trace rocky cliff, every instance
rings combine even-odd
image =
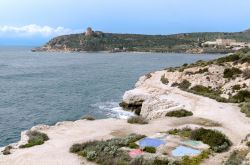
[[[250,53],[247,48],[245,52],[241,51],[231,55],[216,60],[205,62],[207,61],[198,61],[193,64],[185,64],[181,67],[169,68],[142,76],[136,84],[136,88],[125,93],[123,97],[123,101],[120,105],[126,109],[134,111],[138,114],[150,119],[155,118],[164,117],[167,112],[173,109],[180,109],[184,106],[175,99],[169,99],[169,93],[171,96],[171,91],[176,89],[176,87],[184,91],[208,97],[216,100],[220,102],[231,102],[235,103],[242,102],[250,98],[250,95],[246,92],[250,90]],[[240,97],[245,97],[239,95],[244,91],[247,98],[237,98]]]
[[[161,119],[170,120],[172,125],[176,128],[189,126],[190,127],[213,127],[223,132],[230,137],[234,144],[230,151],[226,153],[216,155],[202,164],[221,164],[223,160],[229,162],[234,162],[237,156],[241,155],[240,160],[237,160],[237,163],[250,164],[250,151],[246,144],[250,139],[250,119],[246,117],[250,111],[249,106],[242,112],[242,105],[246,104],[249,105],[250,97],[250,50],[247,49],[216,60],[206,62],[204,61],[199,61],[193,64],[184,64],[182,67],[170,68],[160,71],[153,72],[143,76],[139,80],[136,84],[135,89],[126,92],[123,97],[123,101],[121,105],[128,110],[134,110],[132,105],[136,105],[136,113],[149,120]],[[166,116],[167,113],[184,109],[194,113],[192,118],[173,119]],[[236,106],[241,106],[241,112],[239,107]]]

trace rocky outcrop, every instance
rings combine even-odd
[[[213,62],[199,62],[195,64],[191,64],[190,66],[185,66],[177,68],[170,68],[165,70],[152,73],[142,76],[136,84],[135,89],[126,92],[123,97],[122,107],[129,109],[136,112],[140,111],[140,115],[148,119],[152,119],[164,117],[166,113],[172,110],[176,110],[184,108],[189,110],[191,106],[189,103],[185,103],[184,99],[176,98],[172,91],[177,90],[174,84],[181,84],[184,80],[190,84],[186,90],[193,87],[200,86],[212,91],[216,91],[218,93],[218,97],[225,99],[227,99],[237,94],[241,90],[250,90],[250,77],[246,77],[247,75],[249,76],[250,66],[249,62],[238,63],[230,61],[230,62],[219,63],[215,61]],[[240,74],[233,75],[229,78],[225,76],[225,69],[237,68],[239,71],[240,69]],[[161,82],[163,75],[166,82]]]

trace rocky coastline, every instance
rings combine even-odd
[[[250,130],[250,119],[240,112],[240,108],[238,103],[248,101],[248,95],[237,97],[240,91],[250,91],[250,78],[249,73],[250,69],[249,50],[209,62],[202,61],[192,64],[184,64],[183,66],[150,73],[139,78],[134,89],[125,92],[122,102],[120,106],[127,110],[132,111],[149,121],[149,124],[143,125],[135,125],[127,123],[126,120],[114,119],[108,119],[91,121],[85,120],[80,120],[73,122],[62,122],[58,123],[54,126],[48,126],[42,125],[33,127],[31,130],[38,131],[45,133],[49,136],[50,140],[41,145],[26,149],[19,148],[19,146],[25,144],[28,140],[27,131],[21,133],[21,139],[17,144],[13,144],[10,155],[0,155],[0,164],[7,165],[18,165],[23,164],[27,165],[40,164],[70,164],[74,165],[87,164],[95,164],[70,153],[69,149],[74,143],[109,139],[115,137],[122,137],[134,133],[144,134],[150,136],[160,132],[172,129],[188,127],[193,128],[201,127],[214,129],[222,132],[229,137],[232,142],[232,146],[229,151],[222,153],[216,153],[201,163],[205,165],[211,164],[218,165],[224,162],[229,158],[231,153],[237,150],[243,150],[248,152],[243,159],[244,164],[250,163],[250,153],[249,149],[245,144],[250,140],[249,136]],[[193,116],[185,117],[181,119],[177,118],[166,117],[167,112],[184,109],[192,112]]]

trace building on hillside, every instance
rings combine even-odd
[[[229,46],[233,43],[236,43],[236,40],[230,39],[216,39],[216,41],[217,45],[222,46]]]
[[[208,41],[203,43],[202,46],[205,47],[217,47],[217,46],[226,48],[236,50],[237,48],[237,50],[242,48],[249,47],[250,49],[250,43],[240,42],[235,41],[237,40],[231,39],[216,39],[216,41]]]

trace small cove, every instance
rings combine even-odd
[[[20,137],[20,132],[38,124],[47,124],[52,125],[59,121],[70,120],[76,120],[86,114],[91,115],[99,119],[112,117],[115,118],[125,118],[130,114],[121,110],[118,105],[121,100],[123,93],[127,90],[132,89],[140,76],[150,72],[163,69],[167,67],[176,66],[201,60],[208,60],[216,58],[222,55],[199,55],[177,54],[138,53],[123,53],[111,54],[102,52],[98,53],[73,53],[51,52],[38,52],[34,53],[30,51],[30,48],[21,48],[11,47],[7,48],[1,47],[0,50],[0,110],[0,146],[2,146],[18,141]]]

